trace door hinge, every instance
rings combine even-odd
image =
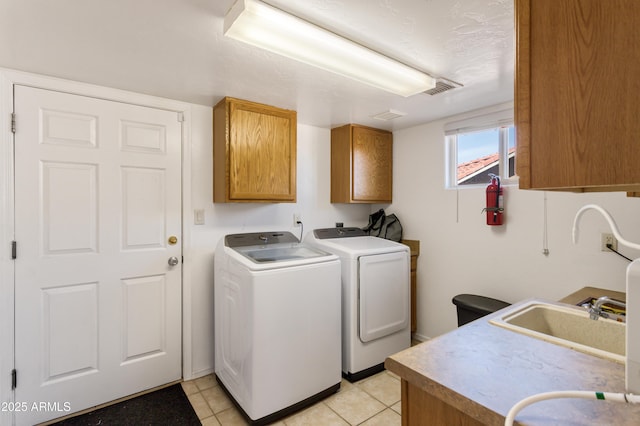
[[[11,372],[11,388],[12,390],[16,389],[17,385],[17,373],[16,369],[13,369]]]
[[[14,260],[17,258],[17,243],[16,241],[12,241],[11,246],[11,259]]]
[[[180,112],[177,113],[178,122],[182,122],[181,123],[185,121],[184,117],[184,113]]]
[[[16,133],[16,115],[17,114],[13,113],[11,115],[11,131],[12,133]]]

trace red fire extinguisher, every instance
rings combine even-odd
[[[503,205],[503,189],[500,183],[500,178],[494,174],[490,174],[491,182],[486,189],[486,207],[482,210],[486,212],[486,217],[487,225],[495,226],[496,225],[503,225],[503,214],[504,210]]]

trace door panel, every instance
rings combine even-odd
[[[146,123],[124,120],[121,122],[122,130],[122,149],[125,151],[154,153],[158,154],[162,154],[166,153],[166,130],[163,126]]]
[[[181,257],[181,125],[175,112],[161,110],[22,86],[15,86],[15,113],[20,125],[15,135],[15,237],[19,248],[15,266],[15,363],[18,375],[15,400],[67,404],[74,412],[173,381],[181,378],[181,264],[170,266],[167,261],[170,256]],[[55,411],[28,411],[15,416],[17,425],[32,424],[69,414]],[[177,237],[178,244],[168,244],[169,236]]]
[[[78,113],[70,113],[65,111],[43,108],[40,110],[42,141],[43,144],[74,146],[78,147],[97,148],[97,128],[98,118],[94,116]]]
[[[123,363],[131,362],[150,357],[165,354],[166,348],[164,325],[167,320],[164,308],[166,291],[166,281],[164,276],[143,277],[123,280],[124,311],[125,315],[123,320],[125,333],[123,335]]]
[[[44,369],[44,383],[48,383],[58,380],[71,378],[78,375],[98,371],[98,357],[97,282],[84,284],[49,288],[43,290],[43,321],[46,325],[43,355],[45,360]]]
[[[123,210],[122,214],[123,224],[123,250],[135,250],[155,248],[163,248],[167,239],[165,225],[167,219],[164,213],[166,186],[165,170],[159,169],[149,169],[125,167],[122,170],[122,190],[123,198],[122,202]]]
[[[97,252],[98,218],[98,209],[97,166],[93,164],[79,164],[42,161],[41,165],[42,209],[43,255],[68,255],[74,253],[93,253]]]
[[[376,255],[364,256],[359,257],[359,280],[358,284],[359,296],[359,338],[364,343],[392,334],[407,327],[409,320],[409,292],[410,266],[408,253],[403,251]]]

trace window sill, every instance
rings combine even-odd
[[[458,185],[452,186],[445,186],[445,190],[471,189],[486,188],[489,183],[488,181],[487,183],[481,184]],[[501,187],[514,187],[519,185],[519,181],[518,177],[514,177],[507,180],[501,180]]]

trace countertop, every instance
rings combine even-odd
[[[626,294],[622,292],[604,289],[593,287],[585,287],[559,300],[559,302],[571,304],[576,305],[587,299],[592,297],[597,298],[603,296],[607,296],[611,298],[616,299],[623,302],[626,302]]]
[[[418,240],[406,240],[404,239],[399,242],[408,246],[409,246],[410,250],[410,256],[418,256],[420,251],[420,241]]]
[[[608,392],[624,392],[624,365],[549,343],[492,325],[487,322],[499,312],[477,320],[455,330],[390,356],[385,363],[386,368],[417,387],[487,425],[503,425],[505,417],[512,406],[523,398],[539,393],[560,390],[580,390]],[[536,403],[525,408],[517,415],[518,425],[640,425],[640,405],[577,399],[560,399]],[[585,288],[561,300],[576,304],[589,296],[598,297],[606,294],[618,298],[625,293],[601,293],[600,289]],[[523,301],[513,305],[527,303]]]

